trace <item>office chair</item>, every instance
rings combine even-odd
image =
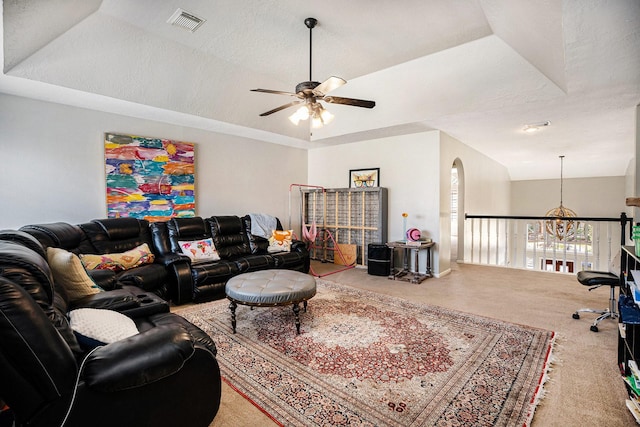
[[[580,312],[586,312],[599,314],[589,329],[594,332],[598,332],[598,324],[603,320],[610,318],[615,320],[619,318],[619,314],[616,307],[617,303],[615,296],[615,287],[620,285],[619,277],[613,273],[600,271],[580,271],[577,275],[577,279],[582,285],[589,286],[589,292],[602,286],[610,286],[609,308],[602,310],[598,310],[587,308],[583,308],[576,311],[572,316],[575,319],[580,319]]]

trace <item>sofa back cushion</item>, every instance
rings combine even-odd
[[[94,220],[88,223],[80,224],[79,227],[83,230],[94,249],[94,251],[81,252],[84,253],[104,254],[111,253],[121,253],[135,248],[146,242],[152,248],[152,241],[148,221],[135,218],[111,218]]]
[[[45,248],[52,247],[59,247],[77,254],[93,251],[93,247],[87,239],[85,234],[79,226],[57,221],[56,223],[41,224],[25,225],[19,229],[24,231],[35,237]]]
[[[211,238],[211,228],[202,217],[192,217],[190,218],[171,218],[166,224],[172,252],[178,253],[182,253],[179,241],[196,241]]]
[[[213,216],[205,220],[210,224],[214,244],[221,258],[227,259],[243,255],[251,254],[249,241],[243,220],[237,216]]]
[[[30,249],[37,253],[46,260],[47,257],[46,250],[43,246],[35,237],[30,234],[23,231],[15,230],[2,230],[0,233],[0,240],[5,241],[9,241],[17,243]]]

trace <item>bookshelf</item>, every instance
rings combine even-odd
[[[621,246],[621,268],[620,277],[624,280],[621,284],[619,302],[620,316],[618,340],[618,363],[622,377],[628,393],[626,406],[640,425],[640,370],[637,365],[640,360],[640,305],[640,257],[635,255],[635,248],[631,246]]]
[[[334,262],[335,252],[332,241],[323,235],[322,230],[327,230],[331,233],[337,244],[350,246],[354,251],[356,266],[367,266],[367,247],[369,243],[386,243],[387,229],[387,189],[382,187],[364,188],[317,189],[303,190],[302,205],[302,226],[309,227],[314,221],[319,231],[315,248],[310,250],[312,259],[320,259]]]

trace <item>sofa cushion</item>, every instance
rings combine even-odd
[[[305,259],[308,255],[304,252],[296,251],[290,252],[284,252],[274,253],[270,255],[275,260],[275,268],[282,269],[292,269],[306,273],[305,268]]]
[[[141,224],[139,220],[135,218],[110,218],[108,219],[93,220],[92,222],[100,226],[110,240],[122,240],[135,238],[141,234]]]
[[[34,236],[46,247],[54,246],[69,250],[79,247],[83,241],[84,235],[79,226],[61,222],[55,222],[57,223],[25,225],[19,229],[22,230]]]
[[[176,237],[182,237],[178,240],[186,240],[190,237],[194,239],[210,235],[210,231],[203,218],[201,217],[192,217],[190,218],[173,218],[168,221],[168,225],[174,233]]]
[[[56,284],[63,286],[70,301],[72,302],[90,295],[103,291],[88,275],[78,257],[74,254],[61,248],[49,247],[47,250],[47,258]]]
[[[79,224],[86,237],[87,241],[93,250],[85,250],[74,252],[92,254],[121,253],[135,248],[144,243],[152,244],[152,240],[148,221],[134,218],[114,218],[95,220],[87,223]]]
[[[193,264],[197,263],[220,260],[220,257],[215,247],[212,238],[189,241],[179,241],[179,245],[182,253],[190,258]]]
[[[206,284],[226,282],[230,278],[240,273],[239,265],[232,261],[223,260],[215,262],[196,264],[191,266],[192,277],[194,286],[198,287]]]
[[[276,263],[274,258],[270,255],[266,254],[264,255],[250,255],[238,257],[233,259],[233,260],[238,266],[241,273],[264,270],[269,269],[276,267]]]
[[[145,243],[137,247],[122,253],[114,253],[97,255],[91,254],[81,254],[80,259],[87,270],[101,269],[116,271],[126,270],[140,266],[140,265],[153,263],[155,257],[146,243]]]
[[[24,246],[32,250],[45,259],[46,257],[45,249],[39,241],[35,237],[30,234],[23,231],[13,230],[0,230],[0,240],[14,242]]]
[[[81,346],[85,348],[92,348],[121,340],[139,333],[135,323],[132,319],[122,314],[112,310],[97,309],[91,308],[80,308],[69,312],[70,325],[74,331]]]
[[[236,216],[213,216],[206,219],[210,225],[214,244],[221,258],[226,259],[230,259],[237,256],[250,254],[251,250],[248,237],[245,228],[244,223],[240,217]]]

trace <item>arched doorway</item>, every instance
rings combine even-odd
[[[451,262],[456,262],[464,259],[464,172],[461,160],[457,157],[453,163],[451,170],[451,230]]]

